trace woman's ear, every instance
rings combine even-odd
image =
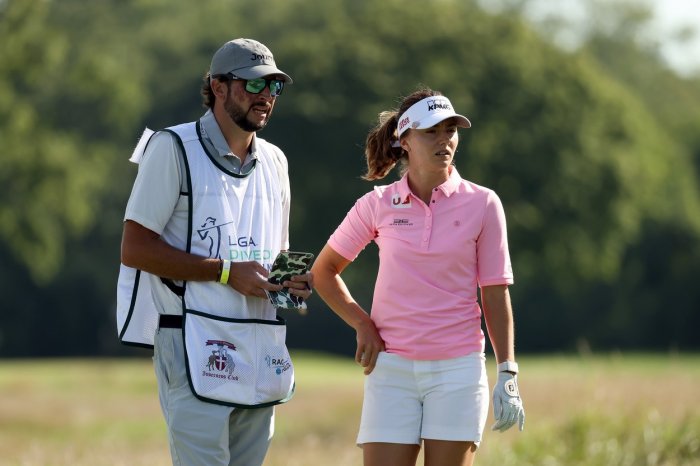
[[[408,150],[410,146],[408,142],[408,138],[402,138],[400,141],[400,145],[401,149],[405,152],[409,152],[409,150]]]

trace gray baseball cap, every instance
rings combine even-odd
[[[213,76],[231,73],[238,77],[245,79],[253,79],[273,75],[281,75],[284,82],[289,83],[293,82],[291,77],[277,68],[272,53],[266,46],[261,43],[251,39],[239,38],[226,43],[216,51],[212,59],[210,70],[210,76]]]

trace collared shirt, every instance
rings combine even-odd
[[[247,174],[254,168],[254,160],[257,160],[257,151],[256,138],[254,137],[252,141],[249,153],[246,155],[244,164],[241,164],[241,160],[237,155],[232,153],[220,129],[212,111],[208,110],[200,119],[202,135],[202,138],[208,151],[213,154],[217,154],[222,157],[223,163],[230,170],[237,174]]]
[[[166,132],[159,132],[154,135],[145,150],[127,206],[124,220],[132,220],[161,235],[169,221],[173,221],[181,225],[187,225],[188,219],[187,199],[179,194],[187,188],[184,182],[184,161],[174,137]],[[208,111],[200,118],[201,126],[207,132],[202,138],[205,148],[212,154],[220,154],[227,167],[239,169],[233,173],[240,173],[241,168],[244,175],[254,168],[253,160],[258,158],[257,153],[261,144],[265,147],[270,147],[270,153],[281,150],[254,135],[251,145],[251,151],[244,166],[240,167],[240,160],[234,156],[224,157],[231,154],[230,150],[212,112]],[[278,168],[285,221],[283,232],[284,249],[288,249],[288,221],[291,202],[286,159],[280,155]],[[177,246],[184,250],[185,239],[182,244]]]
[[[407,176],[390,185],[379,186],[359,199],[329,240],[330,247],[347,259],[352,261],[371,240],[378,244],[380,262],[375,289],[371,315],[388,351],[415,360],[446,359],[484,350],[484,337],[481,327],[481,311],[477,299],[477,287],[514,283],[508,249],[505,216],[499,197],[493,191],[462,179],[452,166],[449,180],[434,189],[430,201],[427,205],[410,191]]]
[[[221,129],[210,127],[208,138],[201,134],[201,121],[181,124],[156,133],[149,140],[142,152],[133,154],[132,159],[139,162],[139,168],[126,209],[125,220],[131,220],[159,234],[163,241],[177,249],[190,251],[198,256],[227,258],[238,261],[255,260],[269,268],[278,250],[289,248],[288,233],[290,199],[286,156],[277,146],[254,136],[257,160],[247,174],[235,174],[223,164],[212,148],[211,137]],[[134,269],[121,266],[118,288],[118,318],[128,312],[129,317],[122,327],[131,342],[152,345],[157,313],[180,315],[184,302],[155,276],[144,271],[139,277]],[[224,312],[227,316],[268,320],[274,317],[274,307],[264,298],[244,297],[233,290],[215,283],[194,281],[187,288],[189,301],[212,313]]]

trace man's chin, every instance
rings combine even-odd
[[[252,122],[246,119],[242,121],[236,121],[237,126],[243,130],[247,132],[255,132],[261,130],[266,126],[268,121],[267,119],[259,123]]]

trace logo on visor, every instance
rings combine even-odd
[[[400,132],[410,121],[410,117],[404,117],[399,123],[399,124],[398,128]]]
[[[452,108],[448,100],[442,99],[435,99],[433,100],[428,100],[427,102],[429,111],[434,111],[439,109],[444,110],[452,110]]]

